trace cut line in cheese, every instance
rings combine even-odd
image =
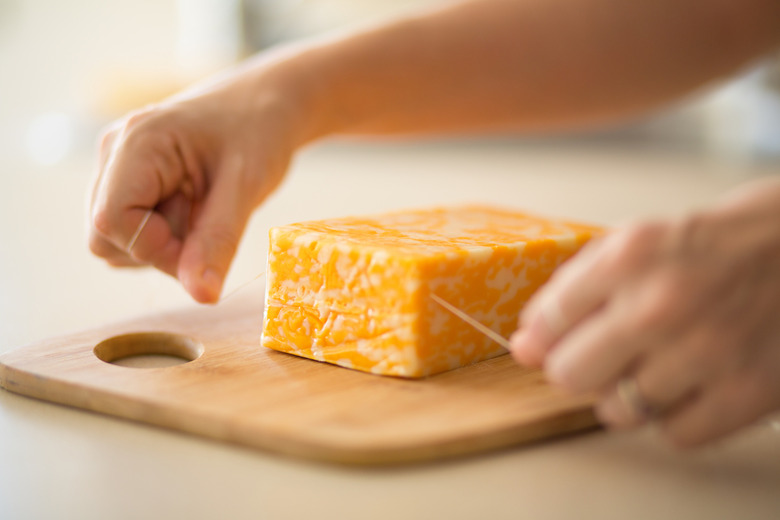
[[[399,212],[370,217],[353,217],[300,223],[271,229],[267,272],[267,287],[262,345],[269,348],[370,373],[407,377],[423,377],[470,364],[505,353],[503,349],[436,303],[429,295],[436,294],[506,338],[516,328],[517,317],[524,304],[561,264],[593,237],[602,233],[602,228],[485,206],[467,206]]]

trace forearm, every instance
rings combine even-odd
[[[731,72],[780,43],[780,3],[769,0],[730,1],[726,0],[483,0],[468,2],[305,47],[287,62],[288,69],[298,70],[307,83],[308,105],[317,116],[313,137],[333,133],[382,134],[498,130],[543,131],[599,124],[640,114]]]

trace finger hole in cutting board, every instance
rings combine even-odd
[[[145,332],[119,335],[107,339],[96,345],[93,351],[96,356],[104,362],[120,366],[134,368],[164,368],[184,364],[199,358],[204,350],[202,345],[189,337],[177,334],[161,332]]]

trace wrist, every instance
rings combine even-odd
[[[309,43],[300,43],[285,46],[262,53],[248,61],[245,66],[250,69],[236,87],[246,93],[238,95],[245,99],[245,105],[251,114],[258,116],[262,120],[266,115],[269,107],[282,111],[290,124],[289,128],[294,147],[298,148],[318,139],[331,135],[339,130],[339,125],[332,108],[337,105],[321,67],[318,45]]]
[[[197,106],[197,112],[217,113],[228,116],[235,122],[240,122],[236,130],[258,128],[271,124],[280,132],[286,132],[289,143],[293,150],[332,132],[332,127],[327,116],[327,94],[316,76],[308,46],[298,44],[285,46],[263,52],[227,70],[196,83],[162,102],[159,106]]]
[[[419,93],[426,90],[414,79],[422,75],[414,70],[412,59],[419,46],[415,20],[409,17],[377,28],[364,29],[332,37],[315,39],[282,47],[260,55],[255,59],[266,65],[266,71],[275,77],[286,100],[299,109],[305,119],[303,136],[306,142],[336,134],[369,133],[382,132],[383,126],[400,112],[411,110],[410,106],[427,97]]]

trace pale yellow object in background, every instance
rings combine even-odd
[[[598,227],[537,217],[496,208],[475,206],[402,212],[367,218],[347,218],[297,224],[271,229],[263,345],[269,348],[372,373],[409,377],[421,377],[464,366],[505,353],[504,349],[437,304],[429,295],[435,294],[505,337],[514,330],[520,309],[538,287],[546,281],[555,269],[602,229]]]
[[[95,80],[95,94],[91,101],[91,108],[94,114],[102,118],[111,119],[118,118],[130,112],[161,101],[181,90],[192,80],[186,81],[174,75],[164,77],[159,74],[154,75],[139,73],[133,74],[129,72],[121,73],[114,71],[103,75]]]

